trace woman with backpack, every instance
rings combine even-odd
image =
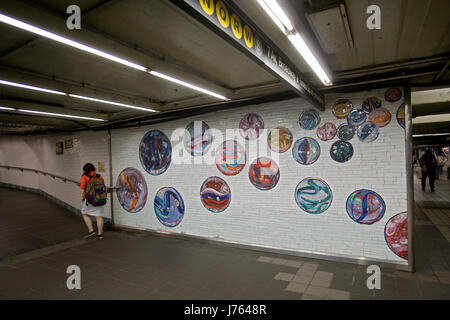
[[[97,239],[103,239],[103,224],[104,206],[106,203],[107,190],[103,178],[95,172],[95,167],[90,163],[86,163],[83,167],[83,174],[80,183],[80,188],[82,191],[82,198],[81,211],[83,219],[88,229],[88,233],[84,238],[92,238],[96,235],[90,216],[95,216],[97,225]]]

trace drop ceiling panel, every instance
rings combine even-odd
[[[324,49],[326,53],[331,54],[348,50],[349,46],[347,39],[344,22],[339,6],[330,9],[307,15],[309,20],[322,48]]]

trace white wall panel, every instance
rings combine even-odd
[[[396,262],[404,261],[393,253],[385,243],[384,234],[385,223],[395,214],[406,211],[406,183],[404,129],[399,126],[396,119],[396,111],[402,101],[391,104],[384,100],[384,90],[349,94],[331,95],[327,97],[326,111],[319,113],[323,122],[330,121],[337,125],[347,121],[335,119],[330,109],[337,98],[349,98],[356,108],[360,108],[364,99],[371,96],[378,96],[392,115],[391,123],[381,129],[378,139],[371,143],[361,143],[356,136],[350,141],[354,149],[354,157],[347,163],[338,163],[331,159],[329,152],[330,147],[338,138],[325,142],[318,139],[315,130],[303,130],[298,123],[298,119],[303,110],[311,108],[303,99],[269,103],[225,111],[220,111],[199,116],[137,128],[113,130],[112,135],[113,165],[113,179],[116,180],[121,171],[127,167],[137,168],[144,176],[148,187],[148,198],[145,207],[138,213],[129,213],[122,208],[115,197],[114,212],[115,222],[120,225],[233,241],[245,244],[276,247],[282,249],[388,260]],[[293,132],[294,140],[310,135],[320,143],[321,155],[318,161],[309,166],[301,166],[293,158],[291,149],[281,154],[276,161],[280,168],[281,176],[276,188],[268,191],[260,191],[251,184],[248,177],[248,169],[256,156],[248,157],[244,170],[236,176],[223,176],[213,164],[174,164],[173,160],[168,170],[159,176],[152,176],[145,171],[139,160],[139,143],[146,132],[153,129],[162,130],[170,139],[174,130],[183,128],[192,120],[203,120],[212,128],[221,130],[236,129],[243,116],[251,111],[262,115],[266,130],[280,125],[288,128]],[[346,212],[345,204],[348,196],[357,189],[370,189],[382,196],[387,206],[386,212],[381,221],[372,225],[361,225],[350,219]],[[303,178],[313,176],[325,180],[333,191],[333,201],[329,209],[321,214],[308,214],[298,207],[294,198],[295,187]],[[182,195],[186,209],[182,222],[174,228],[166,227],[160,223],[155,214],[153,205],[156,192],[163,187],[173,187]],[[205,179],[211,176],[219,176],[227,182],[231,189],[231,205],[222,213],[213,213],[204,208],[200,199],[200,188]],[[267,134],[259,137],[266,146]],[[172,140],[172,150],[181,142]],[[238,140],[243,142],[239,135]]]

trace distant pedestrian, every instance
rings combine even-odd
[[[82,198],[81,211],[83,219],[88,229],[88,233],[84,238],[91,238],[95,236],[95,231],[90,216],[95,216],[97,225],[97,239],[103,239],[103,222],[104,208],[107,198],[107,190],[103,178],[95,172],[95,168],[92,163],[88,163],[83,166],[83,174],[80,183],[80,188],[82,191]]]
[[[444,174],[443,173],[443,168],[445,164],[446,161],[444,153],[440,150],[437,157],[437,161],[438,169],[437,177],[439,180],[440,175]]]
[[[421,167],[422,175],[422,190],[425,191],[426,183],[426,179],[428,176],[431,192],[435,192],[435,183],[434,185],[437,166],[437,161],[434,155],[431,150],[432,149],[427,149],[424,155],[420,158],[419,162]]]

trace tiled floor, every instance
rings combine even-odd
[[[0,259],[8,257],[74,239],[86,231],[80,221],[81,217],[78,217],[71,212],[62,208],[53,202],[38,194],[4,188],[0,188]]]
[[[235,300],[242,299],[336,299],[340,300],[355,299],[450,299],[450,244],[440,226],[448,226],[445,205],[445,196],[429,211],[434,195],[429,192],[422,194],[420,188],[416,192],[416,246],[417,272],[413,274],[389,269],[382,269],[381,290],[368,290],[366,283],[368,276],[365,266],[265,253],[190,240],[190,241],[152,235],[147,233],[107,232],[104,240],[79,240],[84,231],[82,223],[78,217],[67,217],[72,221],[67,223],[73,231],[68,237],[77,240],[69,242],[49,241],[51,247],[29,245],[27,250],[34,250],[35,255],[28,253],[21,255],[16,251],[8,251],[15,259],[0,259],[0,299],[231,299]],[[33,229],[28,222],[35,217],[32,209],[28,207],[27,219],[30,232],[21,233],[21,220],[17,217],[10,218],[10,212],[0,211],[1,229],[17,235],[17,243],[24,237],[38,238],[34,233],[44,236],[43,230],[54,227],[37,227],[44,222],[38,218]],[[66,284],[68,276],[66,272],[68,265],[78,265],[81,269],[81,290],[68,290]],[[46,198],[32,197],[33,206],[46,209],[60,215],[72,215],[61,208],[55,207]],[[436,192],[444,191],[449,181],[440,180]],[[10,191],[6,197],[2,188],[0,198],[13,198],[18,191]],[[10,220],[13,229],[7,228]]]

